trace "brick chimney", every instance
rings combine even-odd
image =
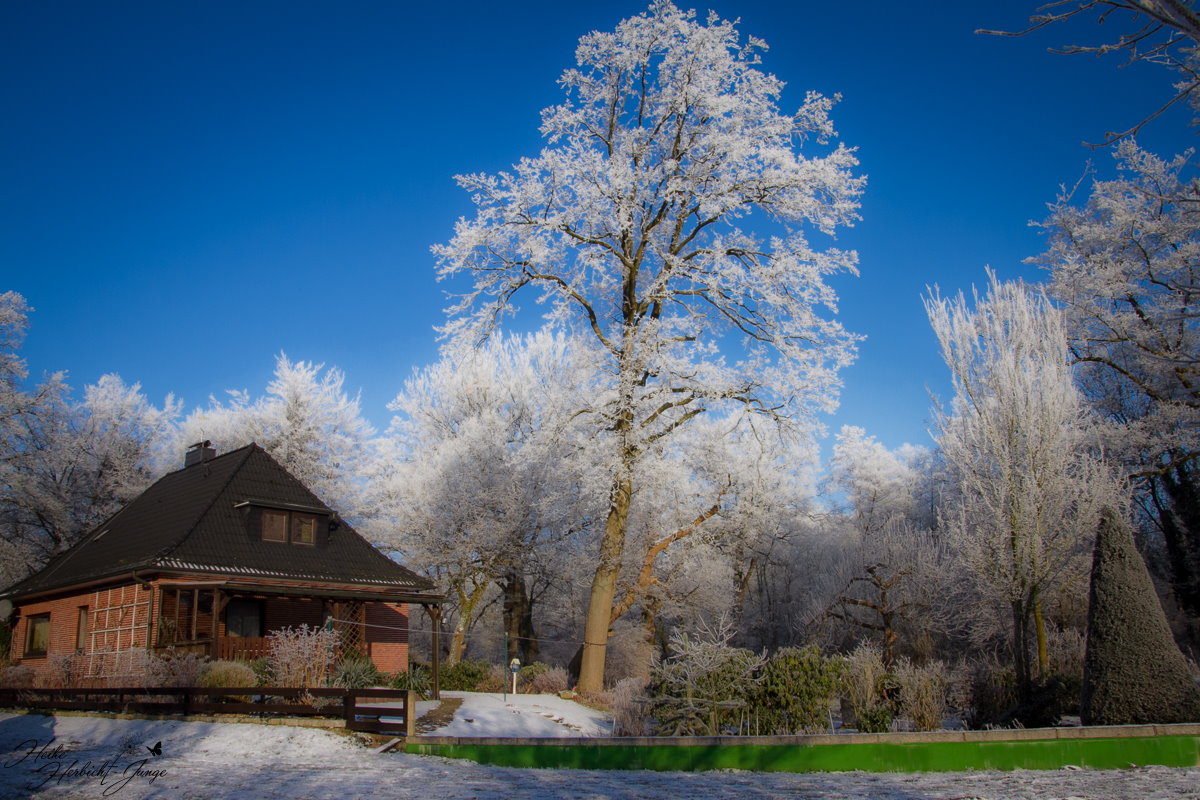
[[[216,450],[212,445],[211,441],[207,440],[191,444],[185,455],[185,468],[211,460],[216,457]]]

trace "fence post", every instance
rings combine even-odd
[[[354,691],[350,689],[345,689],[343,699],[344,717],[347,730],[353,730],[355,720],[354,709],[356,704]]]
[[[407,738],[415,737],[416,733],[416,694],[413,690],[408,690],[405,695],[404,711],[405,721],[405,734]]]

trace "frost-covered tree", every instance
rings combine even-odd
[[[856,639],[866,630],[881,637],[884,659],[889,667],[895,663],[901,630],[920,617],[924,627],[935,627],[933,618],[939,609],[938,598],[944,590],[940,551],[931,529],[933,525],[928,501],[931,455],[927,449],[906,444],[890,451],[860,427],[844,425],[836,440],[824,489],[834,512],[827,523],[833,530],[844,520],[847,529],[840,541],[842,555],[834,568],[841,585],[827,612],[830,617],[853,626]]]
[[[974,293],[973,309],[961,293],[951,300],[934,293],[924,302],[956,392],[950,407],[936,410],[937,439],[956,486],[955,502],[944,510],[943,529],[966,569],[976,580],[995,618],[1008,617],[1012,657],[1021,687],[1029,689],[1035,665],[1044,673],[1047,663],[1044,611],[1057,593],[1070,589],[1080,591],[1087,566],[1086,553],[1100,503],[1120,504],[1119,490],[1109,480],[1107,467],[1090,452],[1092,422],[1072,378],[1062,316],[1043,294],[1019,282],[1002,283],[990,272],[987,294]],[[1030,663],[1030,637],[1036,637],[1036,660]]]
[[[505,623],[516,653],[526,662],[538,651],[532,616],[536,599],[555,582],[570,578],[563,561],[603,507],[601,484],[592,473],[597,455],[577,423],[575,393],[588,390],[594,374],[589,353],[568,337],[545,332],[525,337],[495,337],[480,349],[450,349],[435,365],[415,371],[389,408],[397,412],[388,442],[394,456],[381,462],[371,481],[372,504],[384,510],[388,526],[379,533],[385,544],[404,553],[449,591],[452,629],[448,659],[455,662],[464,654],[468,634],[486,605],[501,589],[505,606]]]
[[[1106,448],[1142,486],[1140,496],[1164,537],[1175,591],[1185,608],[1200,614],[1200,410],[1200,196],[1187,155],[1166,161],[1139,149],[1133,141],[1123,141],[1115,152],[1121,174],[1116,180],[1096,181],[1086,204],[1076,205],[1069,194],[1060,198],[1044,226],[1050,237],[1050,249],[1037,260],[1051,271],[1050,291],[1065,309],[1071,354],[1084,392],[1095,408],[1112,422]]]
[[[925,515],[920,503],[929,456],[925,448],[907,444],[890,451],[860,427],[845,425],[837,435],[825,485],[826,490],[840,499],[836,506],[849,515],[861,537],[868,537],[886,528]]]
[[[1042,5],[1030,19],[1030,25],[1023,30],[1014,32],[982,30],[976,32],[1007,36],[1023,36],[1039,29],[1077,17],[1093,17],[1098,24],[1110,21],[1105,34],[1108,40],[1098,45],[1069,45],[1052,51],[1064,54],[1087,54],[1102,55],[1114,52],[1125,55],[1130,63],[1140,61],[1165,65],[1179,75],[1180,79],[1174,86],[1175,94],[1124,131],[1107,133],[1100,146],[1107,145],[1136,135],[1141,128],[1180,101],[1186,100],[1194,109],[1200,108],[1200,59],[1196,50],[1200,42],[1200,17],[1195,8],[1194,0],[1056,0]],[[1116,27],[1116,37],[1110,35]]]
[[[0,538],[0,583],[7,584],[40,567],[48,558],[67,549],[81,535],[132,499],[166,468],[166,448],[173,439],[179,404],[169,396],[161,409],[146,400],[138,384],[126,385],[117,375],[105,375],[94,385],[85,387],[83,401],[73,400],[63,372],[51,374],[31,390],[24,387],[27,369],[18,351],[28,324],[28,307],[22,295],[9,291],[0,296]]]
[[[796,519],[810,513],[815,452],[809,441],[781,438],[778,427],[761,418],[734,414],[697,419],[662,448],[655,458],[642,461],[635,472],[636,490],[629,519],[624,564],[609,622],[615,626],[625,614],[637,610],[646,640],[664,648],[673,629],[691,629],[702,620],[724,617],[737,625],[740,644],[756,642],[747,610],[755,606],[762,571],[776,565],[780,552],[795,533]]]
[[[784,83],[758,68],[761,40],[741,41],[734,25],[711,14],[703,23],[664,0],[656,0],[647,12],[580,39],[576,64],[559,80],[568,98],[543,112],[541,130],[547,146],[508,172],[459,176],[477,208],[474,218],[460,220],[449,243],[434,248],[442,278],[465,277],[471,284],[453,307],[444,333],[460,343],[484,340],[526,292],[547,305],[550,322],[593,337],[607,384],[580,408],[609,441],[609,504],[588,597],[581,688],[595,690],[601,685],[611,614],[622,564],[637,465],[660,443],[713,407],[729,405],[779,418],[808,419],[814,411],[833,407],[838,370],[853,356],[853,338],[821,312],[832,311],[836,298],[824,280],[832,273],[855,270],[854,253],[810,244],[807,228],[829,234],[856,219],[863,179],[852,176],[856,160],[850,148],[826,146],[835,133],[828,115],[833,101],[811,92],[797,113],[781,113],[776,105]]]
[[[230,391],[228,405],[210,397],[209,407],[194,410],[181,425],[180,443],[210,440],[225,452],[255,441],[334,509],[365,524],[372,513],[362,503],[359,476],[371,454],[369,442],[375,431],[361,414],[359,397],[348,395],[344,388],[345,375],[337,368],[305,361],[291,362],[283,352],[276,359],[275,373],[263,396],[255,400],[247,390]]]

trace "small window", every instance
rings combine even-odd
[[[34,657],[46,655],[50,638],[50,613],[29,616],[27,620],[27,629],[24,656],[29,657]]]
[[[87,650],[88,618],[88,606],[80,606],[78,610],[76,645],[76,649],[81,652]]]
[[[292,543],[297,544],[314,545],[315,541],[316,519],[313,515],[293,513],[292,518]]]
[[[288,512],[265,509],[262,513],[262,537],[264,541],[287,542],[288,534]]]

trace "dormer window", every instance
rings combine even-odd
[[[326,508],[261,500],[246,500],[234,504],[245,513],[248,535],[262,541],[307,546],[317,546],[322,543],[333,523],[323,527],[323,522],[330,518],[331,512]]]
[[[288,542],[288,512],[266,509],[262,513],[262,537],[263,541]]]
[[[261,516],[262,524],[262,540],[267,541],[313,546],[316,542],[317,519],[315,515],[300,512],[271,509],[264,509]]]
[[[291,512],[291,531],[293,544],[315,545],[316,536],[316,519],[314,515]]]

